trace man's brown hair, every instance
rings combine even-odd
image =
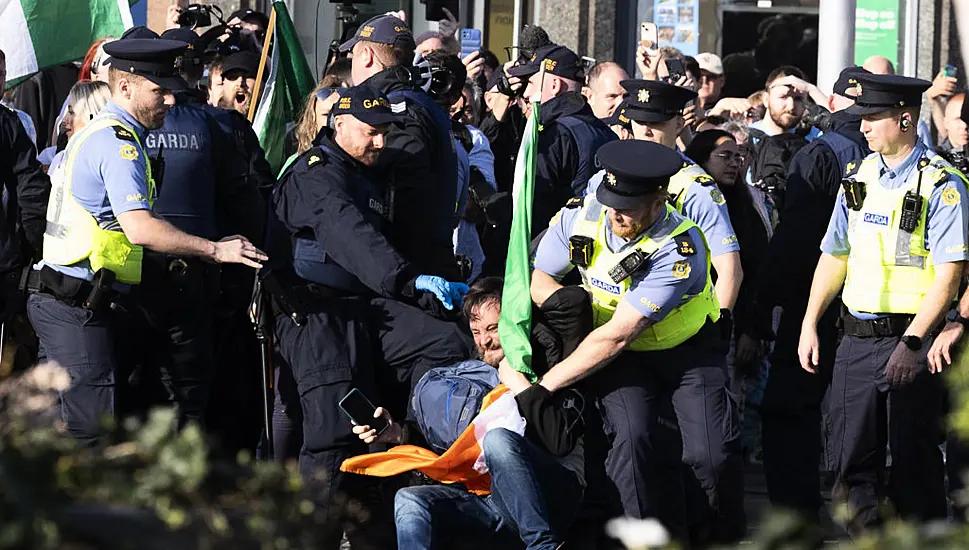
[[[131,84],[136,84],[146,79],[144,77],[133,73],[122,71],[112,66],[108,68],[108,81],[112,93],[116,93],[118,91],[118,87],[122,78],[126,78]]]
[[[388,68],[397,66],[410,67],[413,63],[415,48],[410,46],[409,44],[405,45],[396,44],[392,45],[361,40],[360,42],[365,44],[372,48],[375,53],[378,60]]]
[[[462,310],[466,319],[470,321],[474,320],[478,317],[476,313],[481,306],[491,303],[495,304],[500,308],[501,304],[503,285],[503,280],[501,277],[493,276],[480,279],[470,286],[469,291],[465,294]]]

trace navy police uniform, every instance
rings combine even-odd
[[[603,144],[616,140],[618,136],[604,123],[597,119],[581,93],[574,91],[561,94],[543,103],[540,110],[540,124],[543,130],[539,133],[532,224],[532,236],[536,236],[547,227],[550,219],[569,199],[583,196],[588,179],[597,171],[595,153]],[[546,73],[580,83],[584,82],[584,67],[580,58],[565,46],[550,44],[536,50],[529,62],[509,69],[508,74],[526,80],[544,67]]]
[[[553,219],[537,250],[534,268],[560,280],[578,265],[583,272],[584,287],[592,294],[594,311],[609,303],[614,309],[621,300],[653,323],[608,366],[588,379],[597,393],[606,431],[613,442],[605,465],[620,513],[633,517],[658,517],[680,540],[686,540],[683,478],[674,474],[678,491],[664,490],[672,484],[661,480],[666,464],[678,464],[681,457],[678,445],[658,445],[655,440],[661,402],[671,399],[683,438],[682,458],[694,471],[707,496],[706,521],[722,538],[733,539],[744,533],[742,468],[736,406],[727,389],[725,350],[715,322],[720,313],[710,279],[708,246],[698,228],[667,205],[663,215],[639,235],[627,241],[612,232],[604,208],[636,208],[642,204],[643,197],[668,184],[669,177],[681,168],[680,155],[658,144],[631,140],[609,143],[598,150],[598,158],[607,171],[605,182],[594,196],[574,200]],[[622,261],[604,277],[583,266],[589,253],[594,259],[606,252],[629,258],[648,242],[654,243],[644,262],[629,267],[628,282],[617,283],[616,270],[629,262]],[[587,250],[580,236],[590,232],[581,228],[593,219],[599,220],[592,250]],[[684,308],[701,305],[688,314]],[[597,311],[596,327],[603,324]],[[629,285],[624,293],[619,285]]]
[[[392,242],[404,257],[418,266],[423,272],[441,276],[449,280],[459,280],[460,273],[453,251],[452,237],[459,220],[458,207],[457,155],[448,114],[426,93],[414,85],[409,66],[394,66],[377,73],[362,83],[386,95],[401,118],[401,124],[394,127],[385,138],[385,150],[381,153],[377,168],[381,178],[390,183],[394,190]],[[411,30],[402,20],[390,15],[380,15],[361,24],[354,37],[339,46],[341,51],[349,51],[361,40],[414,50],[415,44]]]
[[[768,316],[776,305],[783,309],[771,358],[771,369],[761,407],[765,475],[769,497],[773,505],[795,510],[818,522],[822,503],[820,491],[821,482],[817,458],[823,449],[822,402],[830,381],[837,341],[836,321],[840,311],[840,301],[836,300],[819,322],[818,331],[821,344],[820,370],[815,376],[803,370],[798,361],[797,350],[802,320],[806,311],[814,270],[820,255],[820,246],[848,165],[871,154],[860,128],[861,116],[841,111],[831,114],[832,126],[822,137],[811,142],[796,153],[791,161],[781,219],[770,242],[761,279],[767,283],[760,288],[761,306],[769,309]],[[847,97],[853,94],[858,75],[869,72],[859,67],[849,67],[842,71],[833,89],[835,93]]]
[[[96,234],[102,243],[120,240],[122,236],[109,237],[120,232],[117,215],[136,210],[149,210],[153,199],[149,159],[143,148],[146,130],[133,115],[111,101],[102,111],[68,146],[63,163],[54,170],[65,170],[65,183],[51,200],[47,213],[48,221],[44,237],[44,259],[33,273],[30,286],[33,292],[28,301],[28,315],[47,357],[63,366],[71,376],[72,387],[60,395],[61,413],[69,432],[83,443],[92,445],[98,443],[103,416],[114,415],[116,370],[115,327],[108,305],[117,287],[111,285],[115,272],[106,268],[94,269],[93,259],[119,270],[118,281],[141,280],[140,258],[128,257],[130,244],[116,247],[97,258],[91,252],[82,260],[70,263],[59,259],[71,252],[72,235]],[[185,43],[156,39],[125,39],[104,45],[115,69],[143,76],[165,89],[183,88],[185,84],[176,72],[175,59],[185,48]],[[62,219],[84,221],[77,227],[63,227]],[[124,272],[129,263],[138,265],[133,272]],[[113,257],[120,253],[127,256],[123,263]],[[73,164],[72,171],[63,168]],[[94,226],[86,222],[93,218]]]
[[[915,138],[913,151],[900,163],[890,168],[876,152],[849,168],[820,248],[822,253],[846,260],[847,270],[842,296],[847,311],[842,318],[844,336],[837,350],[833,370],[830,405],[836,495],[851,509],[848,528],[853,535],[882,523],[882,497],[888,496],[900,516],[925,521],[947,517],[942,453],[944,380],[928,371],[926,356],[933,332],[923,335],[909,333],[910,323],[925,303],[924,298],[937,279],[938,266],[969,261],[969,195],[962,175]],[[859,74],[856,103],[847,111],[862,117],[919,104],[929,82],[908,77]],[[891,447],[891,476],[886,476],[886,447]],[[903,121],[900,129],[914,134],[916,129]]]
[[[359,388],[375,403],[385,404],[397,418],[403,418],[411,386],[428,369],[469,357],[474,347],[470,338],[456,324],[433,317],[420,309],[436,303],[432,296],[417,290],[420,269],[400,255],[387,239],[391,206],[387,186],[379,184],[375,171],[348,155],[324,128],[313,147],[297,159],[283,175],[274,196],[275,212],[290,240],[291,262],[275,271],[290,298],[274,297],[277,310],[275,330],[280,354],[292,370],[298,389],[303,416],[303,447],[300,454],[300,469],[306,480],[325,479],[308,487],[320,510],[327,511],[336,493],[357,494],[364,479],[340,472],[342,460],[366,451],[337,402],[352,388]],[[343,89],[330,117],[353,116],[373,126],[399,120],[391,111],[386,98],[367,86]],[[332,544],[339,545],[341,527],[331,525]]]

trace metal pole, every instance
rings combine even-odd
[[[964,72],[969,60],[969,7],[963,1],[954,1],[953,5],[955,9],[955,22],[957,29],[959,38],[962,63],[961,72]]]
[[[905,5],[905,23],[903,44],[902,69],[901,73],[906,76],[916,77],[918,65],[918,30],[919,8],[919,0],[906,0]]]
[[[856,0],[819,0],[819,21],[823,22],[819,26],[818,49],[818,87],[826,93],[830,93],[841,70],[850,65],[854,65],[854,45]]]

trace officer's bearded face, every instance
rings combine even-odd
[[[784,130],[788,130],[797,126],[804,112],[804,96],[798,92],[792,87],[787,85],[778,85],[769,89],[768,93],[767,114],[776,125]]]
[[[172,92],[146,79],[138,79],[130,84],[132,91],[130,101],[131,114],[148,130],[153,130],[161,128],[168,110],[174,103],[174,97]]]
[[[336,117],[334,132],[334,140],[344,151],[363,165],[372,166],[376,163],[380,153],[384,147],[385,137],[390,128],[389,124],[374,126],[365,123],[350,115],[341,115]]]
[[[482,304],[470,312],[469,324],[475,343],[478,358],[488,364],[497,368],[500,362],[505,356],[500,343],[498,328],[498,322],[500,315],[500,304],[491,300]]]
[[[632,121],[632,132],[634,139],[653,142],[672,148],[676,146],[676,140],[682,125],[682,117],[675,115],[672,119],[661,122],[646,122]]]

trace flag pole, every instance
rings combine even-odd
[[[254,88],[249,108],[248,117],[249,122],[252,123],[254,119],[262,86],[264,74],[271,42],[273,38],[276,19],[276,9],[274,4],[270,16],[269,23],[267,28]]]

